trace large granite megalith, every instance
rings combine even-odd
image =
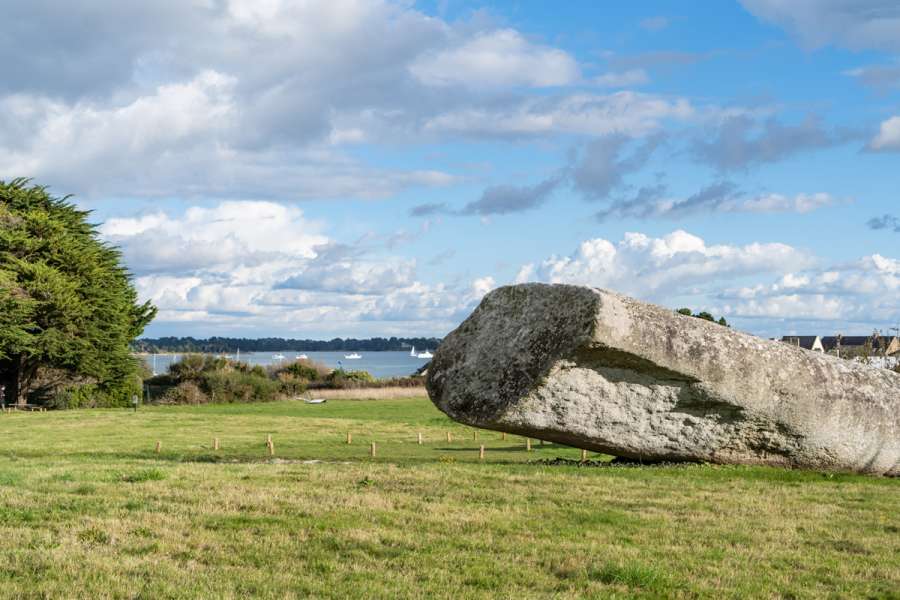
[[[487,295],[475,312],[443,341],[430,364],[426,385],[432,401],[453,419],[470,425],[529,436],[632,459],[776,465],[803,468],[900,475],[900,374],[762,339],[600,289],[565,285],[526,284],[500,288]]]

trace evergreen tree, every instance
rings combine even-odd
[[[43,187],[30,185],[27,180],[19,179],[7,183],[0,180],[0,385],[4,386],[6,403],[23,402],[29,399],[46,400],[47,394],[86,386],[105,403],[125,403],[133,390],[138,367],[137,361],[130,355],[128,345],[155,316],[156,309],[148,303],[139,304],[128,273],[122,265],[119,251],[99,241],[95,225],[86,222],[89,212],[78,209],[65,198],[52,198]]]

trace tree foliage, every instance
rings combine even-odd
[[[690,308],[678,308],[675,313],[687,316],[691,316],[712,322],[717,323],[728,328],[728,324],[725,318],[721,316],[717,321],[712,314],[706,311],[702,311],[698,313],[694,313]]]
[[[149,303],[139,304],[128,273],[122,265],[119,251],[99,240],[95,226],[87,221],[89,212],[78,209],[65,198],[52,197],[43,187],[31,185],[26,179],[0,182],[0,383],[6,390],[6,402],[48,401],[48,396],[69,392],[80,386],[88,386],[107,404],[127,401],[137,379],[138,365],[129,352],[129,343],[140,334],[156,313]]]

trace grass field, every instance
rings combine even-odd
[[[667,597],[900,598],[900,480],[751,468],[703,466],[624,468],[543,465],[536,460],[557,457],[579,458],[579,450],[535,443],[527,453],[522,439],[484,431],[473,441],[473,430],[451,423],[425,400],[333,401],[317,406],[294,403],[79,411],[0,415],[0,598],[248,598],[566,598]],[[264,439],[272,434],[276,456],[269,458]],[[486,460],[479,462],[478,445],[486,445]],[[369,457],[370,442],[376,442],[377,457]],[[216,436],[221,450],[211,449]]]

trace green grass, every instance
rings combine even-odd
[[[424,399],[362,402],[332,401],[318,407],[294,402],[264,404],[81,411],[0,415],[0,598],[90,597],[95,598],[307,598],[697,598],[900,598],[900,484],[898,480],[745,467],[695,466],[636,468],[537,465],[537,459],[580,456],[578,450],[547,444],[526,452],[523,439],[482,430],[474,441],[472,429],[451,423]],[[276,456],[268,457],[265,436],[272,434]],[[478,445],[486,446],[486,461],[478,460]],[[377,444],[377,458],[369,458],[369,443]]]

